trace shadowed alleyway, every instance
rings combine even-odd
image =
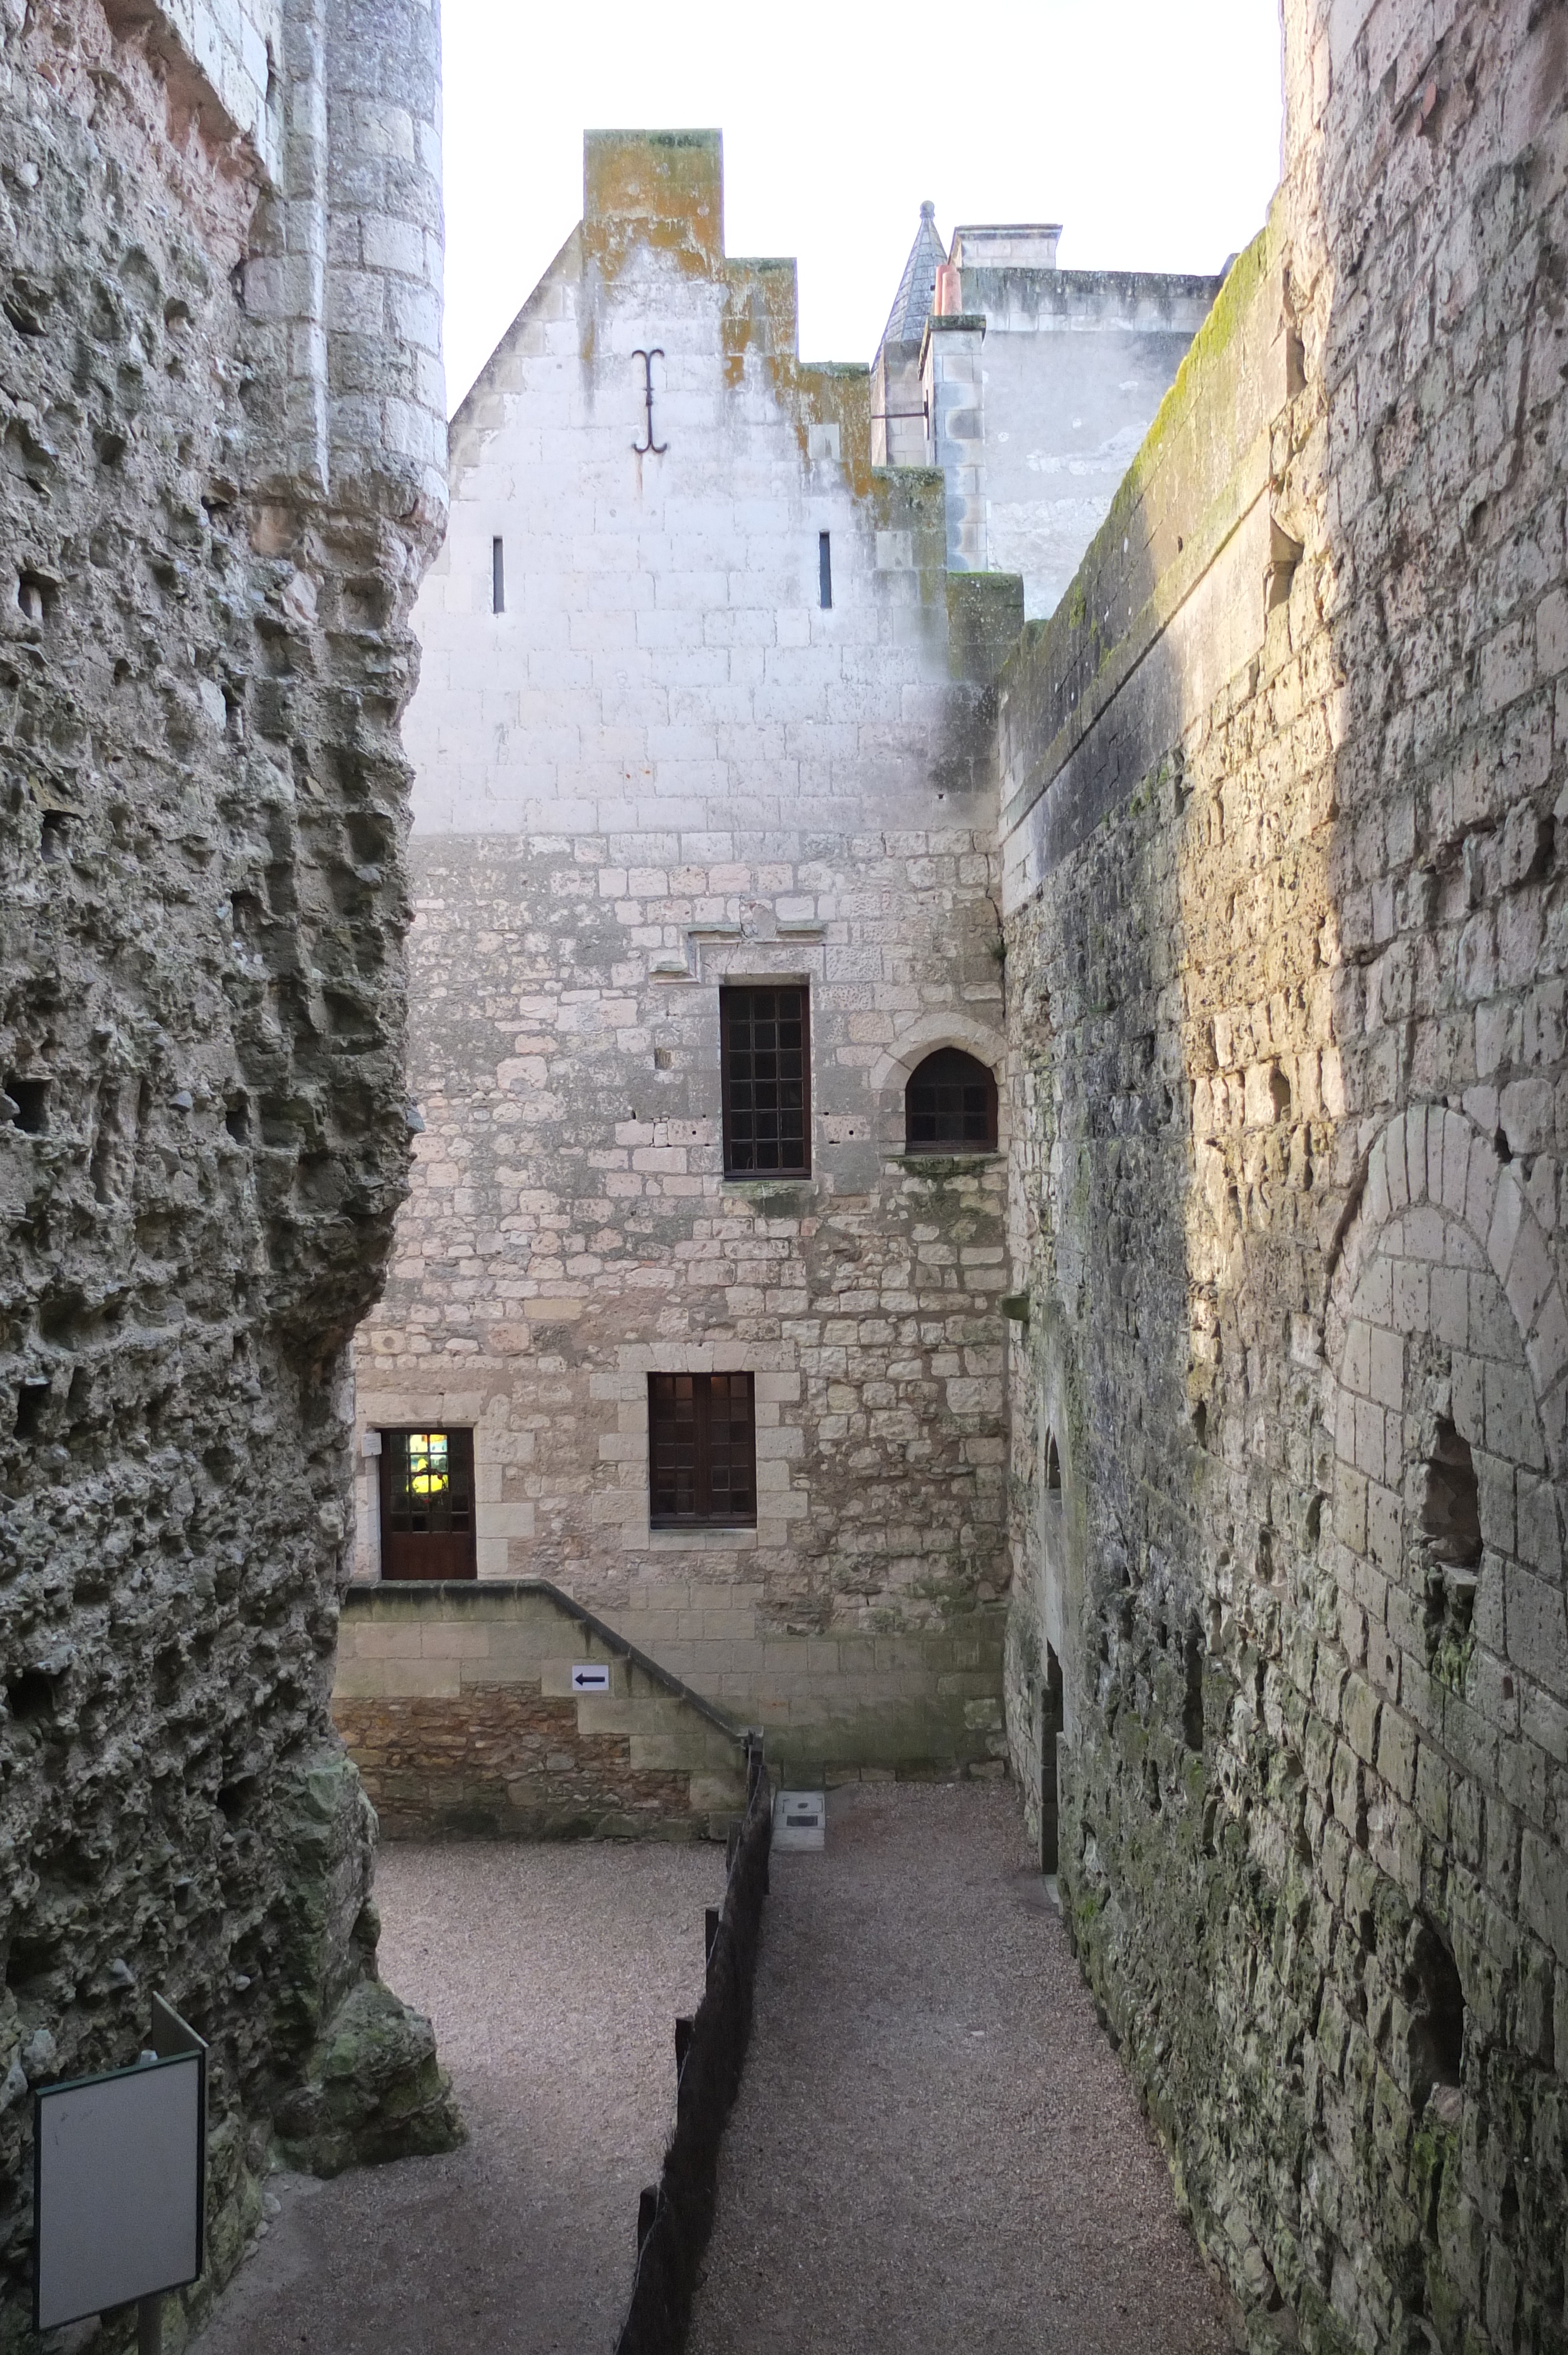
[[[723,2150],[719,2216],[694,2331],[693,2355],[950,2355],[993,2349],[1012,2355],[1224,2355],[1231,2343],[1219,2301],[1174,2211],[1168,2173],[1104,2035],[1039,1876],[1024,1867],[1014,1792],[972,1785],[856,1786],[832,1794],[827,1852],[774,1858],[747,2073]],[[329,2184],[275,2178],[281,2209],[198,2346],[212,2355],[610,2355],[630,2294],[639,2187],[654,2179],[673,2113],[673,2018],[700,1997],[703,1910],[722,1893],[721,1849],[471,1846],[384,1849],[377,1876],[387,1980],[434,2019],[471,2136],[451,2157],[351,2173]]]
[[[1042,1880],[1023,1867],[1015,1792],[993,1787],[863,1785],[831,1794],[827,1851],[774,1857],[750,2059],[721,2161],[719,2212],[691,2345],[699,2355],[955,2355],[981,2350],[1046,2355],[1219,2355],[1232,2344],[1222,2305],[1174,2209],[1168,2170],[1092,2008]]]

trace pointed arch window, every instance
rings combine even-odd
[[[906,1150],[917,1154],[977,1154],[996,1150],[998,1132],[998,1095],[994,1077],[986,1066],[964,1051],[948,1046],[927,1056],[910,1076],[906,1092]]]

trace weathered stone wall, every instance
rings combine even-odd
[[[388,1838],[725,1838],[747,1800],[742,1732],[701,1698],[543,1581],[352,1587],[344,1599],[333,1712]],[[604,1666],[609,1681],[601,1690],[578,1691],[573,1675],[581,1663]]]
[[[436,18],[421,0],[209,12],[7,3],[0,16],[0,1635],[4,1990],[0,2007],[0,2344],[21,2332],[31,2213],[29,2083],[133,2060],[156,1987],[211,2041],[211,2277],[222,2279],[251,2215],[270,2120],[319,2164],[450,2136],[429,2030],[375,1983],[370,1814],[329,1721],[331,1665],[349,1508],[347,1337],[375,1292],[405,1178],[408,1125],[402,1071],[405,770],[397,722],[414,672],[407,611],[442,520],[440,384],[397,311],[429,299],[440,234]],[[376,2046],[383,2074],[323,2093],[313,2057],[329,2023]],[[361,412],[348,407],[351,349],[328,263],[362,254]],[[376,2114],[395,2081],[404,2127]]]
[[[959,230],[950,273],[957,312],[927,320],[913,404],[927,411],[927,462],[942,470],[947,487],[949,561],[961,570],[1015,571],[1023,578],[1026,614],[1047,617],[1061,601],[1219,287],[1217,278],[1139,272],[1068,272],[969,258]]]
[[[1297,4],[1287,8],[1289,168],[1267,233],[1238,265],[1067,601],[1002,678],[1003,832],[1014,1120],[1012,1231],[1033,1315],[1013,1354],[1015,1573],[1008,1689],[1014,1754],[1040,1805],[1059,1785],[1063,1889],[1082,1957],[1162,2133],[1200,2233],[1251,2309],[1254,2338],[1325,2348],[1561,2348],[1568,2060],[1568,1640],[1563,1565],[1568,1359],[1563,1204],[1564,812],[1562,294],[1568,18],[1560,7]],[[1052,1757],[1047,1645],[1063,1671],[1065,1728]]]
[[[802,368],[796,355],[793,266],[726,258],[715,134],[600,134],[588,143],[586,215],[453,421],[453,526],[416,612],[425,663],[408,736],[417,763],[410,1082],[425,1124],[387,1298],[355,1345],[360,1420],[368,1427],[452,1421],[474,1426],[479,1575],[549,1577],[800,1766],[1001,1764],[999,1581],[1005,1574],[1002,1160],[904,1156],[904,1082],[932,1048],[954,1042],[996,1067],[1002,1046],[986,685],[1020,621],[1017,581],[947,579],[939,478],[872,474],[865,461],[867,371]],[[803,980],[810,989],[811,1177],[729,1184],[722,1170],[718,996],[723,981]],[[759,1499],[755,1529],[650,1529],[647,1373],[734,1369],[756,1375]],[[370,1482],[362,1496],[363,1573],[379,1568]],[[832,604],[820,605],[819,533],[832,535]],[[653,452],[649,453],[642,351],[654,351]],[[493,611],[493,542],[504,549],[504,611]]]

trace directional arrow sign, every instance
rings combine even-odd
[[[608,1692],[610,1689],[610,1668],[609,1664],[575,1664],[572,1672],[572,1689],[577,1692]]]

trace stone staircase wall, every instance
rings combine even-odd
[[[334,1716],[381,1817],[383,1835],[395,1838],[722,1838],[747,1800],[741,1729],[623,1638],[543,1581],[488,1581],[350,1588],[341,1624]],[[577,1665],[603,1663],[609,1668],[609,1690],[576,1693],[571,1680]]]

